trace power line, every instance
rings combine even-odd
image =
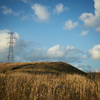
[[[2,21],[0,20],[1,23],[4,25],[7,29],[11,30],[10,26],[7,24],[7,22],[4,20],[4,18],[0,15],[0,17],[2,19]],[[2,21],[4,21],[2,22]],[[4,22],[4,23],[3,22]]]
[[[8,29],[6,25],[0,20],[0,21],[4,27]]]

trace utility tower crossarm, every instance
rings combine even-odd
[[[7,37],[7,39],[10,39],[8,43],[9,45],[8,57],[6,58],[8,58],[8,62],[14,62],[13,49],[13,43],[14,45],[13,39],[16,39],[16,37],[13,37],[14,33],[15,32],[11,32],[7,33],[10,34],[10,37]]]

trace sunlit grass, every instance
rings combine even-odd
[[[87,76],[87,74],[81,71],[66,63],[60,62],[24,62],[22,63],[0,63],[0,100],[100,100],[100,77],[98,77],[99,74],[95,76],[95,79],[91,74]]]
[[[0,74],[0,100],[98,100],[100,99],[99,90],[100,85],[99,82],[97,83],[92,80],[87,78],[84,76],[79,75],[75,74],[71,75],[72,74],[63,74],[59,76],[49,74],[45,75],[37,75],[25,73],[20,73],[16,72],[18,73],[6,74]]]

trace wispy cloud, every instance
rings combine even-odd
[[[48,11],[48,7],[44,6],[40,4],[35,4],[32,6],[31,7],[34,11],[36,18],[37,21],[42,21],[49,20],[50,13]]]
[[[74,22],[74,24],[70,18],[68,21],[66,21],[64,25],[66,25],[62,28],[65,30],[70,30],[76,27],[77,25],[78,27],[78,22]]]
[[[30,4],[32,3],[32,0],[20,0],[25,3]]]
[[[84,36],[88,34],[89,30],[85,31],[81,31],[83,32],[79,35],[81,36]]]
[[[58,3],[60,4],[57,4],[54,10],[54,14],[55,13],[59,14],[64,11],[68,11],[70,9],[68,7],[64,7],[62,3]]]
[[[31,20],[35,19],[35,16],[31,14],[27,14],[29,15],[23,15],[21,19],[21,21],[25,20],[28,19],[26,20]]]
[[[2,7],[3,11],[2,10],[3,14],[7,15],[5,14],[12,14],[13,13],[12,9],[5,7],[7,6],[4,6],[0,7],[1,9]]]
[[[15,12],[10,8],[5,7],[7,6],[3,6],[1,7],[0,8],[2,9],[2,13],[5,15],[10,14],[8,15],[12,14],[14,16],[18,16],[22,13],[24,13],[24,11]]]
[[[25,3],[28,3],[30,1],[28,0],[21,0]]]

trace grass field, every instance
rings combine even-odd
[[[96,76],[94,80],[93,77],[89,77],[92,75],[86,75],[82,73],[82,76],[78,71],[80,70],[77,70],[72,67],[70,67],[73,71],[69,73],[66,72],[70,70],[70,69],[64,67],[65,66],[65,62],[64,65],[59,71],[59,66],[64,64],[62,62],[56,63],[47,62],[44,64],[40,62],[39,63],[35,62],[37,63],[22,63],[4,64],[3,62],[1,67],[0,65],[0,72],[1,70],[0,77],[0,100],[100,100],[100,78]],[[33,73],[29,73],[30,71],[34,71],[32,70],[37,71],[39,70],[40,74]],[[48,69],[45,68],[44,65],[49,65]],[[65,68],[64,70],[66,69],[66,71],[63,71],[63,67]],[[45,73],[41,73],[41,71],[45,72]],[[70,66],[69,63],[68,66]],[[46,73],[47,71],[49,73]],[[41,64],[41,69],[40,67]],[[76,72],[74,72],[75,70]],[[5,67],[7,68],[4,68]]]

